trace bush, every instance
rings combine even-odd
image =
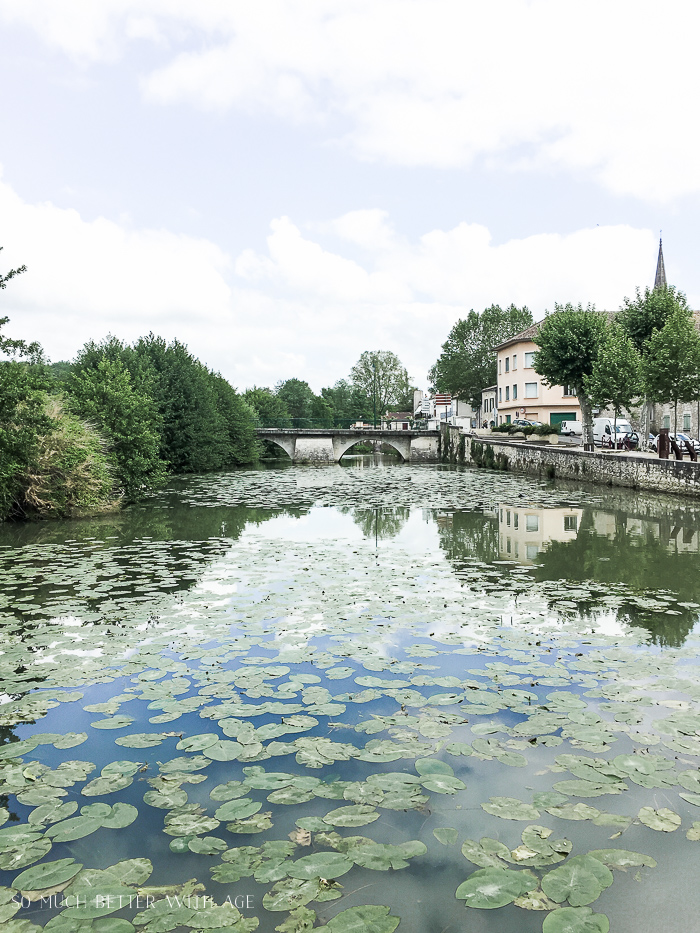
[[[95,430],[65,410],[58,399],[45,397],[45,412],[50,428],[45,434],[37,436],[33,455],[19,477],[19,488],[4,517],[21,518],[73,518],[114,509],[117,503],[113,494],[113,478],[104,441]]]

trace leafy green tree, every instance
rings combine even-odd
[[[51,432],[53,423],[46,411],[46,384],[43,370],[39,363],[41,359],[41,350],[38,344],[7,338],[0,335],[0,354],[20,358],[0,360],[0,519],[18,512],[17,504],[22,498],[26,484],[27,470],[37,455],[39,438]],[[8,322],[8,318],[4,317],[0,319],[0,330]]]
[[[401,406],[412,408],[412,392],[407,371],[397,356],[392,351],[364,351],[351,371],[350,378],[354,387],[362,392],[365,397],[372,400],[374,417],[374,408],[376,403],[376,416],[380,417],[391,408],[401,410]]]
[[[322,396],[314,396],[311,408],[311,418],[314,426],[319,427],[332,427],[334,423],[334,411],[332,405]]]
[[[133,500],[143,493],[160,485],[167,475],[166,466],[160,456],[159,416],[154,401],[150,396],[138,391],[129,372],[120,360],[111,360],[104,358],[95,366],[80,368],[70,377],[67,383],[71,408],[81,417],[96,425],[105,437],[114,469],[114,479],[121,493],[129,500]]]
[[[618,322],[612,321],[608,325],[590,376],[584,379],[586,391],[593,405],[602,408],[613,407],[615,423],[624,409],[629,409],[639,399],[641,384],[640,366],[641,362],[640,356],[632,341]]]
[[[257,440],[255,430],[255,413],[245,400],[221,374],[211,374],[211,380],[218,399],[218,410],[224,421],[226,428],[227,449],[222,467],[229,468],[249,463],[257,458]]]
[[[680,309],[688,310],[688,303],[685,295],[671,286],[657,288],[645,288],[643,292],[638,288],[634,299],[625,298],[621,307],[617,314],[616,319],[633,342],[637,350],[642,357],[646,355],[649,341],[654,331],[662,328],[675,310]]]
[[[467,401],[476,409],[481,408],[481,394],[483,389],[496,383],[497,375],[494,348],[527,328],[533,323],[532,314],[526,307],[518,308],[512,304],[504,310],[498,305],[491,305],[480,314],[471,309],[466,319],[461,319],[454,325],[442,347],[442,353],[429,372],[430,382],[437,391],[449,393]]]
[[[357,422],[367,422],[373,419],[373,405],[371,396],[367,396],[363,390],[344,379],[336,381],[334,386],[321,388],[321,395],[331,407],[333,412],[334,425],[344,427]]]
[[[621,307],[616,316],[618,321],[632,340],[642,359],[647,355],[649,342],[654,331],[661,330],[673,312],[678,309],[688,310],[688,303],[685,295],[671,286],[653,288],[645,288],[642,293],[638,288],[634,299],[625,298]],[[652,417],[652,404],[650,399],[645,397],[643,407],[643,433],[646,440]]]
[[[247,389],[243,395],[244,400],[253,409],[257,424],[262,427],[272,427],[285,428],[291,426],[290,416],[284,400],[267,388],[254,386],[250,389]]]
[[[296,422],[295,427],[308,427],[312,417],[312,409],[315,396],[307,382],[296,378],[292,378],[278,383],[275,388],[276,395],[285,405],[290,417]]]
[[[663,327],[654,331],[649,339],[641,367],[646,394],[653,401],[674,403],[674,434],[677,430],[677,402],[689,402],[700,398],[700,337],[695,326],[692,313],[687,307],[678,306],[672,311]]]
[[[570,385],[575,388],[582,413],[584,449],[593,450],[592,404],[587,387],[587,380],[591,376],[607,331],[605,315],[596,311],[593,305],[589,305],[584,309],[580,304],[575,307],[568,303],[564,305],[555,304],[553,313],[546,316],[533,339],[539,348],[535,353],[533,364],[535,370],[547,385]]]

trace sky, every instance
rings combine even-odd
[[[403,361],[415,386],[427,388],[427,373],[457,319],[492,304],[528,306],[537,320],[557,302],[585,303],[613,311],[639,287],[652,286],[661,230],[668,278],[700,308],[699,243],[700,175],[696,46],[700,10],[694,0],[490,0],[98,0],[0,0],[0,272],[24,263],[28,269],[0,293],[0,316],[9,316],[6,334],[41,342],[52,361],[73,358],[85,342],[114,334],[128,342],[150,332],[185,342],[195,355],[242,390],[297,377],[317,391],[346,377],[363,350],[392,350]]]

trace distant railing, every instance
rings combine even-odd
[[[255,427],[269,429],[296,429],[300,430],[309,429],[320,429],[329,430],[336,429],[347,430],[357,428],[364,430],[374,429],[374,425],[366,422],[362,424],[356,419],[324,419],[302,418],[288,418],[284,419],[262,420]],[[424,421],[408,421],[411,430],[427,430],[429,425]],[[376,430],[390,430],[379,422],[376,426]]]

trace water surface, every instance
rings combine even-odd
[[[400,917],[399,931],[521,931],[579,929],[629,931],[693,929],[700,904],[694,873],[700,825],[700,734],[697,618],[700,607],[700,512],[686,501],[458,468],[403,465],[352,457],[344,467],[292,467],[187,478],[122,514],[87,521],[0,527],[0,609],[3,627],[0,786],[6,817],[0,832],[0,884],[44,892],[14,914],[15,930],[129,932],[177,929],[284,930],[391,930]],[[523,888],[501,907],[479,908],[479,877],[499,898],[509,883]],[[14,908],[8,889],[0,916],[8,922]],[[362,905],[384,905],[390,912],[358,913]]]

